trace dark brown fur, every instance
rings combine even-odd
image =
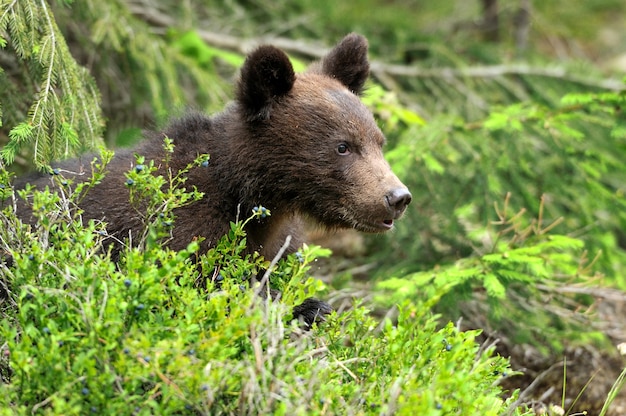
[[[174,170],[183,168],[200,154],[207,153],[211,156],[209,167],[194,168],[189,172],[187,184],[205,193],[201,201],[175,211],[176,220],[169,246],[174,249],[182,249],[196,236],[204,237],[203,250],[208,249],[226,232],[239,211],[246,218],[254,205],[262,205],[271,210],[272,215],[263,221],[251,221],[247,227],[249,251],[258,251],[268,258],[274,257],[288,234],[293,236],[290,253],[300,247],[302,218],[307,217],[328,228],[353,228],[367,232],[380,232],[388,230],[410,202],[410,193],[394,174],[383,157],[382,149],[385,139],[371,114],[358,98],[369,74],[366,39],[352,33],[346,37],[319,63],[314,64],[306,73],[295,75],[287,55],[272,46],[262,46],[248,56],[242,68],[235,101],[214,117],[193,113],[173,122],[163,132],[153,134],[136,149],[118,152],[109,166],[109,172],[103,182],[90,192],[81,205],[85,218],[105,219],[109,233],[122,240],[138,229],[140,222],[129,205],[124,173],[133,166],[135,152],[157,162],[163,159],[162,140],[166,135],[174,141],[175,149],[171,164]],[[61,165],[68,170],[78,170],[78,161]],[[34,182],[39,187],[50,182],[44,178]]]

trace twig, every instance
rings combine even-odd
[[[565,362],[561,361],[556,363],[552,365],[547,369],[538,375],[533,381],[525,390],[520,393],[518,399],[508,408],[510,409],[508,413],[510,415],[518,407],[522,404],[524,399],[531,394],[534,389],[538,386],[541,381],[547,377],[547,375],[555,369],[563,366]]]
[[[263,276],[260,282],[260,285],[257,291],[256,295],[259,295],[261,290],[267,286],[268,294],[268,299],[272,299],[269,293],[269,288],[268,281],[272,270],[281,258],[289,246],[291,242],[292,236],[288,235],[286,238],[284,243],[279,250],[270,263]]]
[[[349,369],[340,361],[339,360],[335,360],[335,363],[341,368],[348,374],[350,375],[355,382],[359,382],[359,379],[357,375],[355,374]],[[348,362],[348,360],[345,361]]]

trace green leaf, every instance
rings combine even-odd
[[[483,285],[487,292],[489,296],[494,297],[499,299],[503,299],[506,293],[506,289],[504,285],[500,281],[496,275],[488,273],[484,276],[482,280],[483,280]]]
[[[10,139],[19,143],[22,143],[31,140],[33,137],[33,132],[34,130],[32,125],[28,122],[22,122],[14,127],[14,128],[10,130],[9,135]]]
[[[498,268],[495,272],[498,277],[505,279],[511,282],[522,282],[527,283],[537,281],[536,277],[530,275],[517,270],[512,270],[504,268]]]
[[[588,104],[595,100],[595,95],[586,93],[569,93],[561,98],[561,104],[566,106],[584,104]]]
[[[426,124],[425,120],[418,114],[410,110],[405,108],[399,107],[396,113],[402,122],[403,121],[407,126],[416,125],[422,125]]]
[[[174,46],[179,48],[182,53],[195,59],[199,64],[204,65],[210,63],[213,59],[218,58],[232,66],[238,68],[243,64],[245,58],[241,55],[213,47],[207,44],[200,36],[197,31],[189,31],[179,36],[175,41],[171,42]]]
[[[615,139],[622,139],[626,138],[626,124],[619,124],[614,127],[611,130],[610,136]]]
[[[80,145],[80,142],[77,131],[73,127],[73,126],[66,122],[63,122],[61,125],[62,130],[61,137],[68,143],[70,148],[74,148]]]
[[[508,126],[509,120],[508,115],[501,113],[493,113],[483,122],[483,127],[488,130],[492,131],[504,129]]]
[[[426,167],[428,170],[438,174],[442,174],[446,171],[445,170],[444,166],[434,157],[430,154],[425,152],[422,156],[424,162]]]
[[[449,283],[455,284],[460,284],[466,281],[474,278],[482,274],[482,269],[478,267],[461,268],[457,266],[458,267],[451,267],[439,273],[435,278],[434,283],[438,286],[442,287]]]
[[[554,122],[550,124],[550,128],[551,127],[562,135],[568,137],[570,137],[576,140],[581,140],[585,138],[585,134],[578,130],[571,127],[563,122],[558,122]]]

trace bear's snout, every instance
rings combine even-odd
[[[394,220],[401,216],[412,199],[412,195],[406,188],[402,187],[403,188],[396,188],[386,195],[386,200],[388,207],[394,214]]]

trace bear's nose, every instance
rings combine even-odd
[[[397,188],[392,191],[386,197],[387,202],[389,207],[395,211],[397,215],[402,214],[405,209],[412,199],[411,193],[405,188]]]

